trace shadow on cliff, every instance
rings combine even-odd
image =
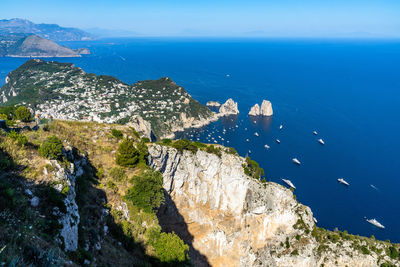
[[[164,190],[165,202],[159,209],[157,213],[158,220],[163,232],[175,232],[189,247],[189,255],[192,263],[196,266],[204,267],[211,266],[206,256],[202,254],[197,250],[193,246],[193,242],[194,238],[188,230],[188,226],[183,217],[179,212],[174,202],[166,190]]]
[[[76,178],[76,202],[79,208],[80,222],[78,226],[78,249],[73,252],[64,252],[63,240],[59,238],[61,226],[58,221],[61,216],[54,212],[58,209],[62,214],[67,210],[64,201],[65,195],[54,188],[51,180],[38,183],[25,177],[30,171],[31,167],[15,162],[10,154],[0,148],[0,260],[10,265],[21,266],[50,266],[46,259],[51,258],[54,262],[60,257],[72,260],[81,266],[87,261],[93,262],[95,258],[100,261],[102,266],[156,266],[161,265],[158,260],[147,255],[142,244],[125,235],[121,225],[114,221],[113,217],[106,212],[105,206],[107,199],[105,192],[94,185],[98,185],[96,168],[88,160],[84,169],[84,174]],[[104,229],[107,224],[108,230]]]

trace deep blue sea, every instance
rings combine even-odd
[[[210,99],[222,102],[231,97],[238,102],[240,113],[236,119],[221,120],[204,128],[179,134],[194,140],[213,142],[212,136],[218,143],[235,147],[243,157],[251,150],[251,155],[265,170],[267,179],[282,184],[281,178],[290,179],[297,188],[295,192],[298,200],[311,207],[318,221],[317,225],[332,230],[336,227],[352,233],[400,242],[400,47],[400,41],[380,40],[289,40],[255,39],[115,39],[64,44],[75,48],[88,46],[93,54],[79,58],[56,59],[65,62],[71,62],[89,72],[116,76],[126,83],[168,76],[181,85],[195,98],[204,104]],[[250,107],[256,103],[261,104],[262,99],[271,100],[275,115],[270,119],[258,120],[254,123],[247,115]],[[0,58],[0,78],[3,85],[6,74],[16,68],[27,59]],[[384,225],[386,229],[380,229],[366,222],[365,218],[375,218]],[[347,187],[336,182],[341,176],[351,184]],[[295,156],[303,163],[299,167],[291,161]],[[324,147],[316,141],[321,137],[325,142]],[[276,137],[281,140],[281,145],[275,142]],[[314,130],[318,132],[318,136],[313,135]],[[264,149],[266,143],[271,149]]]

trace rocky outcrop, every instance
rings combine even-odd
[[[64,244],[64,251],[76,251],[78,247],[78,228],[80,217],[77,203],[76,202],[76,191],[75,186],[76,178],[82,175],[84,172],[83,168],[86,164],[86,158],[75,159],[71,149],[66,148],[66,155],[72,162],[68,168],[62,167],[56,160],[52,160],[49,162],[54,168],[54,176],[53,180],[55,184],[54,188],[60,192],[66,194],[64,201],[66,212],[64,213],[58,210],[54,210],[54,215],[59,216],[59,222],[62,226],[60,233],[60,243]]]
[[[137,132],[143,135],[151,140],[152,135],[151,124],[147,121],[143,119],[140,115],[135,115],[130,118],[130,121],[127,125],[134,128]]]
[[[221,157],[198,150],[195,154],[189,151],[179,152],[173,148],[154,145],[149,148],[148,164],[163,173],[164,180],[163,185],[168,195],[166,208],[162,211],[168,215],[165,223],[167,228],[174,231],[193,247],[190,256],[196,266],[269,266],[356,266],[378,266],[378,258],[376,254],[364,255],[359,251],[352,248],[350,241],[341,240],[337,243],[328,243],[321,250],[319,242],[310,234],[315,227],[312,213],[310,209],[296,201],[291,191],[280,185],[270,182],[263,183],[246,175],[243,169],[244,159],[235,155],[223,153]],[[206,260],[196,256],[195,251],[206,256]]]
[[[251,109],[249,113],[250,116],[271,116],[273,115],[273,111],[271,102],[266,100],[263,100],[261,107],[257,104],[254,105]]]
[[[219,107],[222,105],[217,101],[208,101],[206,104],[206,106],[213,107]]]
[[[224,104],[223,103],[219,109],[219,116],[226,116],[239,114],[238,106],[237,102],[234,102],[232,98],[229,98]]]

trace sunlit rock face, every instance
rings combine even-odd
[[[230,97],[225,103],[220,106],[219,111],[219,115],[222,116],[226,116],[239,114],[238,106],[237,102],[233,101],[232,97],[231,99]]]
[[[273,110],[271,102],[267,100],[263,100],[261,107],[257,104],[254,105],[251,109],[249,113],[250,116],[272,116],[273,114]]]
[[[190,255],[192,262],[198,266],[322,266],[378,266],[376,254],[365,255],[351,247],[350,242],[330,243],[326,251],[319,251],[319,244],[311,234],[315,226],[311,209],[297,202],[289,189],[272,182],[262,182],[246,175],[243,170],[244,158],[223,152],[221,157],[199,150],[195,153],[188,151],[179,152],[173,148],[153,144],[149,149],[148,164],[163,174],[164,181],[163,185],[166,192],[166,204],[161,210],[159,216],[166,230],[174,231],[191,246]]]

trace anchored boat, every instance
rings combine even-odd
[[[293,158],[292,161],[297,164],[300,165],[301,165],[301,163],[297,158]]]
[[[285,179],[282,178],[283,183],[284,182],[291,187],[291,188],[296,189],[296,188],[293,183],[289,180]]]
[[[325,144],[323,140],[324,139],[318,139],[318,142],[323,145]]]
[[[339,177],[338,182],[343,184],[347,186],[349,186],[349,183],[342,178],[340,178]]]
[[[379,228],[384,229],[385,227],[379,222],[375,219],[366,219],[366,221],[375,226]]]

